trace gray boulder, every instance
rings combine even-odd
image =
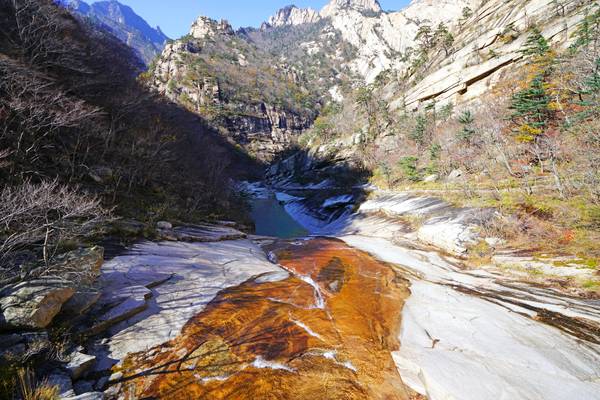
[[[91,289],[83,289],[78,291],[63,305],[62,310],[62,314],[73,316],[78,316],[82,315],[86,312],[100,299],[101,293],[99,290]]]
[[[0,317],[0,329],[42,329],[47,327],[61,310],[63,304],[71,298],[75,292],[75,290],[70,282],[60,279],[48,279],[50,278],[24,282],[14,285],[3,292],[3,296],[0,299],[0,309],[2,313]]]
[[[455,169],[448,175],[447,179],[449,182],[453,182],[463,178],[464,174],[462,170],[458,169]]]
[[[57,257],[50,269],[51,273],[78,284],[89,285],[93,283],[100,275],[100,271],[103,263],[104,253],[104,248],[96,246],[91,248],[84,248],[66,253]]]
[[[173,226],[170,222],[164,221],[158,221],[156,225],[157,229],[169,230],[173,228]]]
[[[70,374],[72,379],[76,380],[80,378],[87,372],[92,368],[96,361],[96,357],[79,352],[74,352],[70,357],[70,359],[66,367]]]

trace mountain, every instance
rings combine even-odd
[[[593,165],[568,152],[559,157],[559,149],[587,147],[582,143],[566,147],[566,138],[557,139],[557,132],[577,117],[566,112],[581,108],[574,95],[593,74],[594,58],[586,60],[588,67],[574,66],[575,70],[588,72],[566,86],[562,78],[574,76],[555,73],[574,61],[571,49],[579,40],[576,35],[596,5],[576,0],[557,5],[554,0],[439,0],[415,0],[404,10],[387,12],[375,1],[349,1],[333,0],[320,11],[289,6],[277,12],[258,29],[248,28],[234,31],[229,24],[199,17],[188,36],[167,46],[148,76],[149,85],[175,102],[207,119],[216,130],[254,157],[266,162],[282,156],[286,150],[299,146],[317,158],[334,160],[370,170],[386,185],[451,174],[456,169],[458,176],[496,173],[499,181],[524,177],[524,185],[537,170],[563,194],[564,180],[559,164],[578,159],[577,165]],[[529,107],[527,96],[545,91],[539,100],[550,104],[542,114],[549,117],[541,130],[533,115],[519,116],[514,110]],[[537,51],[554,60],[551,69],[535,64]],[[591,171],[578,177],[593,186],[596,179]],[[547,71],[532,82],[532,74],[540,69]],[[530,50],[532,43],[544,44],[541,50]],[[525,96],[518,105],[512,96]],[[489,158],[500,161],[490,167]]]
[[[153,28],[141,17],[134,12],[133,9],[114,0],[106,1],[98,1],[90,5],[80,0],[62,0],[62,4],[79,15],[86,17],[102,25],[105,29],[109,30],[119,39],[134,49],[141,60],[147,65],[160,53],[169,39],[160,29],[160,27]]]

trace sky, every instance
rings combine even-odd
[[[257,27],[278,9],[290,4],[294,4],[299,7],[310,7],[320,10],[329,0],[118,0],[122,3],[130,6],[152,26],[160,26],[164,33],[171,38],[178,38],[187,33],[194,20],[200,15],[205,15],[215,19],[226,19],[236,28],[250,26]],[[408,4],[411,0],[379,0],[384,10],[400,10]]]

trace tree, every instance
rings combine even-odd
[[[466,20],[466,19],[470,18],[473,14],[473,12],[471,8],[467,6],[468,7],[464,7],[462,11],[462,18]]]
[[[433,30],[431,26],[426,24],[420,26],[415,37],[415,41],[420,42],[421,48],[427,50],[432,48],[434,43],[433,40]]]
[[[420,114],[416,118],[416,123],[415,127],[409,136],[409,138],[415,142],[420,146],[424,145],[426,141],[428,122],[426,116]]]
[[[461,125],[462,125],[462,129],[458,132],[457,136],[459,140],[466,142],[470,142],[472,138],[475,133],[475,130],[473,126],[474,120],[474,116],[470,110],[465,110],[459,115],[458,120]]]
[[[597,46],[600,44],[600,5],[597,5],[593,13],[586,15],[584,19],[578,25],[574,34],[576,39],[571,48],[575,50],[581,47],[589,46],[593,44]]]
[[[509,108],[514,111],[510,118],[517,124],[519,134],[518,139],[525,142],[529,142],[534,141],[537,136],[542,134],[547,125],[551,115],[551,111],[549,107],[550,101],[550,97],[547,92],[542,76],[536,76],[532,81],[529,87],[514,94]]]
[[[436,46],[441,46],[444,51],[446,56],[450,55],[454,41],[454,37],[445,24],[441,22],[436,29],[433,36],[433,40]]]
[[[546,38],[542,34],[538,27],[534,27],[530,33],[523,47],[520,51],[522,55],[529,56],[534,56],[534,62],[538,59],[535,57],[541,57],[546,55],[550,50],[550,46]]]
[[[400,159],[398,165],[405,179],[407,179],[413,182],[418,182],[421,178],[417,166],[418,162],[418,158],[413,156],[408,156]]]

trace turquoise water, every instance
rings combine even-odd
[[[283,206],[274,198],[266,199],[253,199],[252,206],[251,215],[256,227],[256,234],[284,238],[289,238],[306,236],[309,232],[305,229],[288,214]]]

